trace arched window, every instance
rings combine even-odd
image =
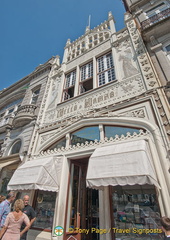
[[[66,139],[65,138],[58,141],[58,142],[52,145],[49,149],[52,150],[56,148],[56,149],[64,147],[66,147]]]
[[[99,141],[101,140],[100,137],[99,125],[95,125],[97,126],[84,127],[78,130],[73,132],[70,134],[69,145],[71,145],[84,144],[87,142],[94,142],[95,140]],[[134,132],[138,134],[140,133],[140,129],[126,126],[118,126],[108,125],[104,125],[103,128],[104,133],[104,137],[107,137],[109,140],[112,136],[112,138],[115,138],[115,135],[119,135],[121,138],[121,134],[122,135],[126,136],[129,132],[132,136]],[[49,150],[58,149],[64,147],[65,149],[66,145],[66,138],[63,138],[61,139],[46,149],[45,150],[45,151],[49,149]]]
[[[114,139],[115,135],[120,135],[118,136],[125,135],[129,132],[132,135],[134,132],[139,133],[139,129],[126,127],[122,126],[104,126],[104,130],[105,136],[106,137],[108,138],[113,137]]]
[[[10,155],[14,154],[19,153],[21,146],[21,140],[17,140],[12,146],[10,151]]]
[[[100,140],[100,138],[99,127],[97,126],[93,126],[91,127],[86,127],[81,129],[77,131],[72,133],[71,136],[71,145],[76,145],[78,143],[85,143],[86,141],[90,142],[91,141]]]

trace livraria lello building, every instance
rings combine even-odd
[[[29,232],[29,238],[38,240],[49,239],[105,240],[118,239],[162,239],[160,223],[160,216],[169,215],[170,191],[170,148],[169,141],[170,137],[168,91],[168,74],[170,63],[168,51],[170,42],[170,35],[167,28],[169,21],[169,1],[158,1],[124,1],[127,11],[125,15],[125,28],[116,32],[112,14],[108,13],[108,20],[93,29],[87,27],[84,35],[72,42],[68,40],[65,47],[63,60],[61,64],[58,56],[52,58],[44,64],[39,66],[29,75],[10,87],[1,92],[0,112],[1,116],[0,129],[1,154],[0,163],[1,170],[0,181],[1,192],[5,194],[7,189],[17,191],[17,198],[22,197],[25,193],[29,194],[37,216],[35,224]],[[165,13],[156,21],[151,21],[157,14]]]

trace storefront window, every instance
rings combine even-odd
[[[7,190],[7,186],[14,172],[18,166],[17,164],[14,164],[10,165],[6,167],[3,168],[1,172],[0,179],[0,191],[1,195],[5,195],[6,196],[8,192]]]
[[[113,212],[112,216],[114,225],[113,227],[115,239],[124,239],[128,240],[135,239],[143,239],[147,240],[158,239],[162,239],[162,233],[160,222],[160,212],[157,199],[155,188],[152,186],[147,185],[141,186],[137,185],[135,186],[117,186],[111,188],[112,194],[112,201],[113,207],[112,212]]]
[[[122,134],[125,135],[126,135],[127,132],[131,133],[132,135],[134,132],[139,133],[139,129],[125,127],[121,126],[122,127],[114,126],[104,126],[105,137],[109,138],[111,137],[115,137],[115,135],[117,135],[121,136]]]
[[[42,191],[38,191],[36,199],[35,208],[36,216],[36,220],[34,223],[33,227],[42,229],[46,229],[51,230],[52,228],[54,212],[55,208],[56,192]]]
[[[88,127],[82,128],[82,129],[71,134],[71,145],[76,145],[78,143],[85,143],[86,141],[88,142],[92,141],[94,142],[96,140],[100,140],[99,126],[98,128],[98,126],[94,126],[92,127]]]

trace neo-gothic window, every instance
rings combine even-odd
[[[97,71],[98,79],[98,86],[100,86],[104,84],[108,83],[114,80],[115,80],[115,71],[113,62],[112,53],[108,53],[108,54],[102,56],[97,59],[97,67],[98,73]]]
[[[31,101],[32,102],[30,103],[35,105],[37,102],[40,91],[40,89],[38,89],[34,91],[32,95]]]
[[[88,91],[92,89],[93,89],[93,62],[89,62],[91,63],[88,63],[84,65],[80,68],[81,79],[79,80],[81,80],[80,85],[80,94]]]
[[[76,78],[76,70],[73,71],[66,75],[66,78],[64,92],[64,100],[70,99],[70,98],[74,97],[74,89]]]

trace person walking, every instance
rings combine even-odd
[[[36,218],[34,209],[29,205],[29,196],[27,195],[25,195],[23,199],[24,204],[25,206],[23,210],[23,211],[28,217],[30,221],[30,228],[31,226],[35,220]],[[27,232],[28,234],[27,230],[22,236],[20,239],[21,240],[26,240],[27,236]],[[24,229],[25,225],[26,224],[22,224],[21,229]]]
[[[165,240],[170,240],[170,218],[169,218],[165,216],[161,218],[161,221],[162,229],[165,234]]]
[[[15,201],[14,206],[14,211],[9,213],[7,217],[6,218],[4,225],[0,232],[0,239],[5,240],[19,240],[22,235],[28,230],[30,226],[30,222],[26,214],[23,213],[22,210],[24,208],[24,204],[22,199],[19,199]],[[25,225],[25,227],[20,233],[21,226],[24,221]]]
[[[12,191],[8,193],[5,200],[1,202],[0,207],[0,229],[2,228],[5,222],[6,218],[10,211],[11,210],[10,205],[15,199],[16,195],[16,194]]]

